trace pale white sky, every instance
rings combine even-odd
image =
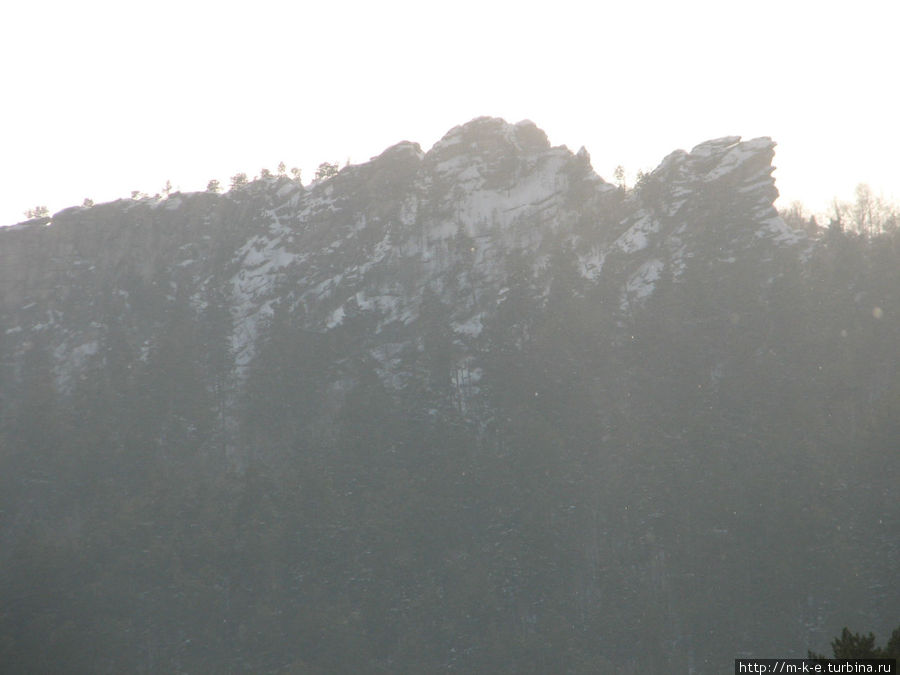
[[[483,114],[535,121],[556,145],[587,146],[596,171],[608,181],[619,162],[631,172],[654,168],[667,153],[722,135],[771,136],[778,142],[776,176],[784,205],[796,198],[821,211],[833,196],[850,199],[857,182],[866,182],[889,198],[900,199],[897,54],[898,10],[885,0],[794,2],[790,0],[593,2],[561,0],[542,2],[351,0],[288,1],[124,0],[17,0],[4,8],[0,41],[0,225],[22,221],[24,210],[42,203],[53,212],[92,197],[97,203],[129,196],[132,190],[157,193],[168,180],[182,190],[203,190],[211,177],[226,184],[233,173],[275,169],[279,161],[302,168],[306,183],[322,160],[361,163],[402,139],[419,142],[425,151],[451,127]]]

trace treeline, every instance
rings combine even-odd
[[[876,195],[868,184],[862,183],[856,186],[854,201],[850,202],[833,199],[827,213],[828,223],[819,223],[814,215],[809,215],[802,202],[794,201],[788,208],[778,211],[786,223],[795,229],[802,229],[814,234],[823,227],[851,232],[864,236],[871,236],[886,232],[894,232],[900,225],[900,205],[891,202],[880,195]]]
[[[283,161],[278,164],[275,172],[265,167],[256,175],[250,178],[246,172],[238,172],[230,177],[229,190],[242,190],[257,181],[278,178],[287,178],[289,173],[291,180],[299,184],[303,181],[301,168],[293,167],[288,170]],[[324,180],[337,174],[340,169],[338,163],[326,162],[319,163],[314,175],[314,181]],[[46,205],[38,205],[23,212],[26,219],[30,220],[51,217],[51,211]],[[168,179],[162,189],[153,195],[153,199],[167,198],[178,191]],[[221,193],[223,188],[221,181],[215,178],[208,181],[205,191],[211,193]],[[149,199],[151,194],[138,190],[133,190],[130,195],[131,199],[138,200]],[[86,197],[81,204],[82,208],[89,208],[94,206],[94,200]]]

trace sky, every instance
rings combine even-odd
[[[800,199],[809,210],[823,212],[834,197],[851,201],[856,184],[865,182],[888,199],[900,200],[900,151],[897,28],[900,11],[884,0],[829,1],[756,0],[752,3],[692,0],[627,2],[430,1],[258,0],[251,2],[171,0],[30,0],[5,7],[0,38],[0,225],[23,221],[25,210],[42,204],[54,212],[91,198],[97,203],[130,196],[133,190],[154,194],[170,181],[176,190],[203,190],[212,177],[226,185],[236,172],[254,175],[281,162],[301,168],[307,183],[321,161],[361,163],[401,140],[415,141],[427,150],[452,127],[484,114],[537,123],[555,145],[589,149],[595,171],[611,182],[615,165],[623,165],[630,175],[654,168],[671,151],[725,135],[770,136],[778,143],[775,160],[780,207]]]

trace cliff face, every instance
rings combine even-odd
[[[306,188],[281,176],[263,179],[225,194],[175,194],[166,199],[122,200],[89,208],[70,208],[45,219],[0,230],[0,315],[7,332],[25,342],[32,331],[45,331],[59,360],[60,376],[67,376],[69,353],[92,344],[107,312],[141,314],[131,301],[133,292],[159,293],[163,298],[189,297],[195,311],[202,311],[212,294],[225,303],[232,318],[231,348],[238,370],[252,361],[260,326],[278,302],[302,309],[307,328],[327,332],[349,316],[361,314],[374,318],[374,340],[384,331],[401,330],[418,316],[425,288],[448,306],[458,342],[474,340],[510,286],[510,260],[524,261],[547,292],[550,281],[547,263],[553,252],[563,249],[585,279],[618,287],[623,307],[648,297],[661,274],[681,275],[688,265],[734,260],[737,255],[770,259],[773,248],[797,245],[800,235],[787,229],[771,205],[777,195],[771,176],[774,143],[765,138],[742,143],[737,137],[715,140],[672,154],[629,195],[594,175],[587,154],[550,146],[544,133],[529,121],[514,125],[483,117],[451,130],[426,154],[415,143],[401,142],[365,164],[348,167],[332,178]]]
[[[672,154],[631,190],[609,185],[593,172],[587,152],[552,146],[536,125],[481,117],[451,130],[428,153],[409,141],[307,187],[283,177],[262,178],[223,194],[181,194],[76,208],[0,231],[0,670],[15,672],[724,672],[736,658],[821,652],[844,625],[885,636],[900,604],[900,512],[896,498],[900,409],[900,233],[864,238],[833,229],[817,238],[789,230],[773,208],[772,140],[721,138]]]

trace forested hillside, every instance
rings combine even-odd
[[[0,231],[0,666],[2,672],[235,672],[722,673],[738,657],[804,656],[849,624],[889,634],[900,601],[900,230],[793,229],[775,212],[771,140],[720,139],[671,154],[633,189],[612,186],[593,174],[587,153],[552,147],[535,125],[482,118],[456,128],[426,154],[409,142],[306,187],[286,177],[267,176],[225,193],[177,194],[74,209]]]

